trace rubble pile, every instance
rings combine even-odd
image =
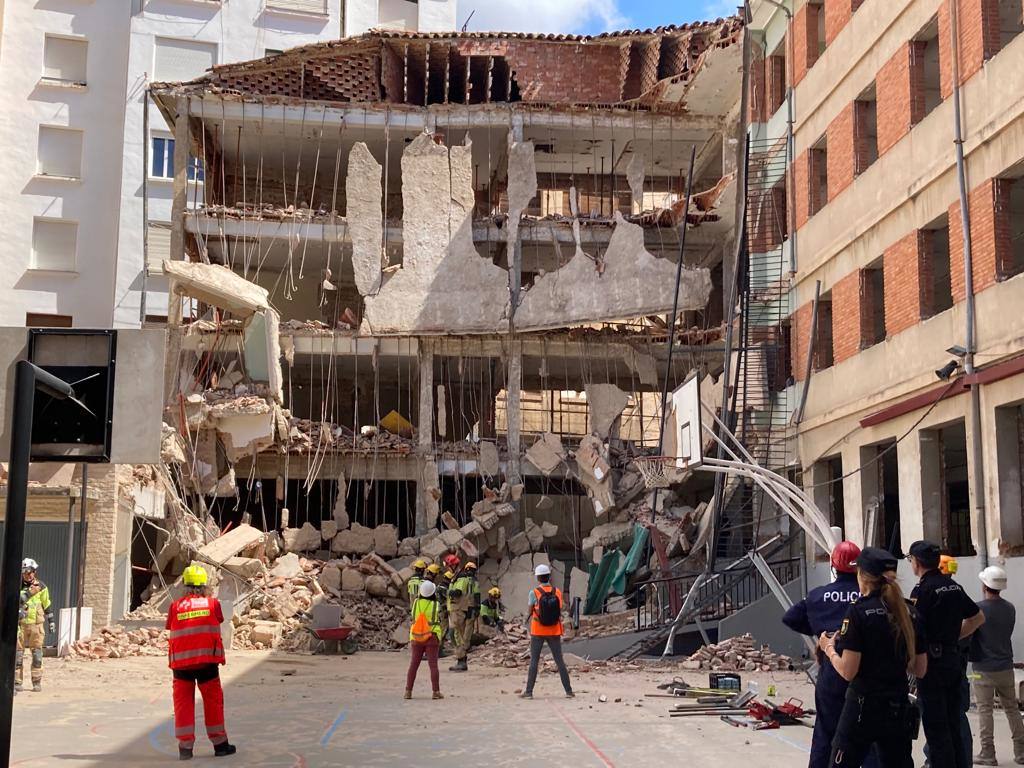
[[[101,629],[92,637],[75,642],[70,646],[69,653],[70,658],[95,660],[110,658],[122,658],[136,656],[162,656],[167,654],[168,646],[168,634],[166,630],[155,628],[143,628],[129,631],[120,626],[109,626]]]
[[[763,672],[788,670],[792,668],[792,660],[787,656],[774,653],[766,646],[756,647],[754,638],[748,633],[740,636],[724,640],[720,643],[699,648],[683,665],[684,669],[694,670]]]

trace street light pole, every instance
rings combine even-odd
[[[16,651],[20,604],[21,563],[23,555],[29,464],[31,452],[32,429],[35,394],[37,388],[57,399],[74,398],[72,386],[23,359],[16,364],[5,523],[2,562],[0,566],[0,597],[2,608],[0,616],[0,765],[6,766],[10,762]]]

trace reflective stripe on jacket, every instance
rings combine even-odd
[[[424,615],[430,625],[431,632],[436,636],[439,642],[442,640],[442,634],[441,625],[439,617],[439,606],[437,600],[424,598],[417,598],[414,603],[412,609],[412,624],[415,625],[417,619],[420,615]],[[411,627],[410,632],[410,641],[417,641]]]
[[[220,631],[220,619],[221,613],[218,602],[215,598],[198,595],[187,595],[174,602],[170,607],[167,625],[169,630],[169,667],[173,670],[213,664],[225,664],[225,653]]]
[[[23,582],[21,591],[22,609],[26,613],[21,623],[28,624],[42,624],[51,607],[51,602],[47,586],[39,581],[35,581],[27,587]]]
[[[480,603],[480,592],[479,585],[475,577],[464,575],[456,579],[449,587],[448,606],[449,612],[458,611],[469,611],[469,609],[479,607]],[[457,598],[450,594],[455,590],[461,594]]]
[[[533,606],[531,608],[531,618],[530,631],[532,636],[561,636],[563,633],[563,627],[561,617],[557,624],[548,626],[540,623],[538,619],[539,613],[539,602],[541,594],[553,590],[558,599],[560,614],[563,607],[563,601],[561,591],[550,585],[542,585],[535,588],[533,592],[535,599]]]

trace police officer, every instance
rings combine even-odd
[[[951,576],[940,573],[940,547],[930,541],[916,541],[910,546],[908,558],[919,581],[911,594],[911,601],[915,603],[927,642],[928,670],[917,686],[923,727],[929,750],[929,761],[932,768],[967,768],[970,764],[961,733],[963,666],[959,645],[961,639],[969,637],[984,621],[984,615]]]
[[[805,598],[788,609],[782,620],[785,625],[795,632],[817,638],[823,633],[834,633],[839,630],[849,607],[860,595],[854,563],[861,550],[854,542],[842,541],[832,551],[831,564],[835,574],[834,580],[826,585],[811,590]],[[843,706],[848,685],[847,681],[839,676],[820,650],[817,656],[819,669],[815,687],[815,706],[816,714],[808,768],[825,768],[829,763],[832,742]],[[873,756],[868,759],[867,764],[875,764]]]
[[[912,768],[912,746],[915,711],[909,701],[908,670],[919,676],[924,675],[928,660],[918,626],[896,581],[897,559],[885,550],[867,546],[856,559],[858,585],[862,596],[850,606],[837,634],[822,633],[818,646],[839,675],[850,683],[833,742],[830,763],[833,768],[859,768],[872,745],[876,746],[881,764],[886,768]]]

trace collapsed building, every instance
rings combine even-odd
[[[482,580],[503,585],[507,605],[519,611],[537,558],[549,558],[571,593],[601,611],[606,592],[588,599],[588,566],[621,557],[624,569],[650,575],[646,550],[625,556],[650,528],[652,500],[632,459],[660,452],[675,456],[677,439],[660,396],[695,374],[706,382],[701,395],[717,405],[734,245],[741,79],[741,23],[731,20],[595,36],[380,31],[215,68],[190,83],[153,83],[150,95],[175,135],[171,256],[146,277],[171,289],[162,489],[170,495],[162,533],[146,527],[155,557],[153,582],[135,596],[146,599],[221,531],[256,531],[255,538],[211,561],[266,587],[268,549],[318,555],[286,576],[314,573],[310,597],[374,590],[379,598],[399,597],[404,568],[417,555],[437,560],[448,551],[481,561]],[[712,484],[690,475],[659,501],[655,569],[669,557],[704,557],[700,534]]]

